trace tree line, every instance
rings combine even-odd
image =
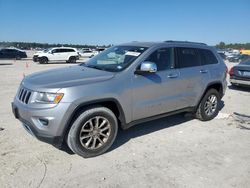
[[[235,49],[240,49],[238,50],[243,49],[249,49],[250,51],[250,43],[231,43],[227,44],[223,42],[221,42],[215,46],[217,47],[215,48],[224,49],[230,48]]]
[[[65,47],[82,48],[106,48],[112,46],[110,45],[92,45],[82,44],[84,45],[78,44],[59,44],[61,43],[55,44],[44,43],[28,42],[8,42],[2,41],[4,42],[0,42],[0,47],[15,47],[21,49],[28,50],[33,49],[40,48],[44,49],[54,47],[60,47],[64,46]]]

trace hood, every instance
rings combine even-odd
[[[44,56],[48,55],[48,52],[46,52],[40,51],[42,52],[38,52],[33,55],[37,55],[40,56]]]
[[[42,51],[38,51],[34,53],[34,55],[38,55],[44,52]]]
[[[95,69],[77,65],[76,66],[72,66],[64,68],[54,69],[37,73],[35,73],[25,77],[23,81],[23,85],[28,88],[33,90],[37,90],[45,88],[55,89],[59,89],[69,87],[80,85],[88,84],[98,82],[104,81],[110,79],[114,77],[114,73]]]

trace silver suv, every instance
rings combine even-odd
[[[84,157],[91,157],[99,155],[108,150],[116,138],[118,127],[126,129],[135,124],[172,114],[183,112],[193,112],[199,120],[205,121],[213,119],[218,113],[220,101],[224,94],[227,85],[226,80],[227,69],[223,61],[213,48],[201,43],[168,41],[157,43],[144,43],[134,42],[111,47],[83,64],[33,74],[24,78],[18,90],[12,106],[15,117],[23,123],[25,129],[40,140],[54,145],[59,148],[67,144],[74,153]]]

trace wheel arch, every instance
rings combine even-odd
[[[37,58],[43,59],[41,58],[46,58],[48,62],[49,60],[50,59],[46,56],[42,56]]]
[[[217,90],[220,96],[221,99],[223,96],[223,84],[221,82],[217,81],[213,82],[212,82],[208,84],[202,95],[199,100],[197,105],[196,106],[196,110],[204,96],[207,92],[209,89],[213,89]]]
[[[70,129],[72,124],[81,112],[93,106],[101,106],[105,107],[109,109],[114,113],[118,120],[118,121],[121,126],[125,124],[125,115],[121,105],[116,99],[112,98],[108,98],[106,99],[94,100],[92,101],[84,102],[78,105],[77,106],[74,110],[67,122],[64,128],[63,135],[62,134],[64,142],[65,140],[65,139]]]

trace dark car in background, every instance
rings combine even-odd
[[[4,48],[2,49],[0,49],[0,59],[16,59],[18,60],[23,58],[27,58],[27,56],[26,52],[16,49],[12,49]]]
[[[233,86],[246,86],[250,87],[250,58],[247,59],[243,61],[239,64],[231,68],[229,72],[230,77],[230,81]]]

